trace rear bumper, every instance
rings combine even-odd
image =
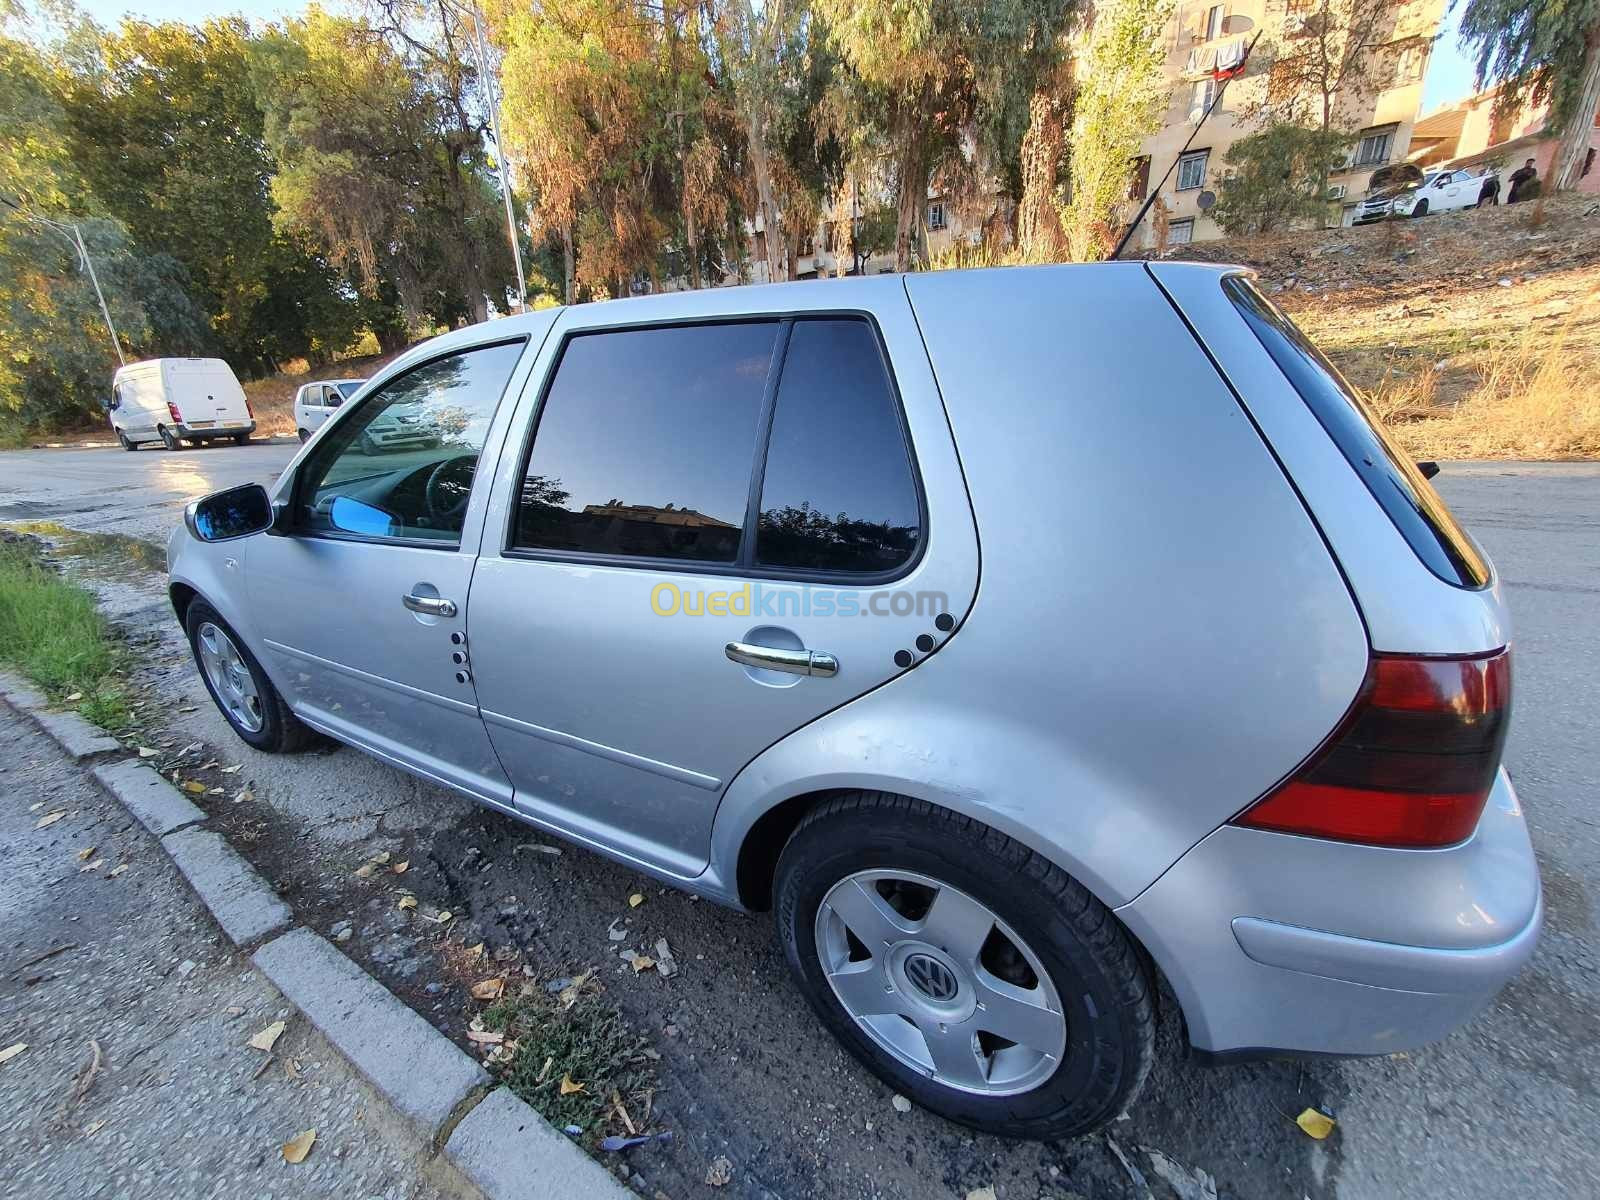
[[[1536,864],[1516,794],[1502,771],[1474,836],[1458,846],[1436,851],[1386,850],[1225,826],[1209,836],[1118,914],[1154,955],[1180,999],[1194,1047],[1213,1056],[1280,1053],[1351,1055],[1385,1054],[1437,1040],[1476,1015],[1532,956],[1541,930],[1543,910]]]
[[[256,422],[251,420],[246,422],[232,423],[222,423],[201,427],[194,427],[187,424],[180,424],[172,427],[177,435],[182,438],[200,438],[234,436],[253,433],[256,428]]]

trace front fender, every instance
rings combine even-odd
[[[216,543],[205,543],[194,537],[181,524],[169,538],[167,552],[169,597],[177,584],[187,587],[213,607],[244,641],[266,670],[266,660],[259,650],[260,641],[245,603],[245,566],[249,549],[262,534]]]

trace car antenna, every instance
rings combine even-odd
[[[1265,29],[1258,29],[1238,63],[1226,69],[1212,69],[1213,79],[1221,84],[1214,94],[1210,103],[1184,145],[1155,186],[1149,190],[1143,204],[1133,220],[1128,226],[1108,260],[1113,261],[1118,258],[1142,222],[1176,165],[1188,151],[1198,133],[1220,102],[1230,81],[1243,73],[1255,46]]]

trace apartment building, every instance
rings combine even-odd
[[[1165,206],[1167,245],[1223,237],[1222,228],[1208,215],[1226,171],[1225,152],[1238,140],[1261,129],[1268,104],[1280,106],[1296,91],[1311,114],[1320,118],[1321,98],[1292,87],[1293,67],[1319,43],[1319,22],[1348,11],[1352,4],[1317,0],[1235,0],[1230,4],[1179,2],[1168,31],[1167,65],[1172,96],[1160,130],[1145,141],[1134,174],[1129,215],[1161,179],[1158,204]],[[1330,198],[1343,200],[1347,223],[1375,168],[1407,158],[1431,50],[1444,13],[1445,0],[1399,0],[1384,6],[1363,46],[1361,65],[1345,77],[1359,80],[1337,91],[1333,108],[1334,123],[1353,134],[1347,160],[1330,179]],[[1240,74],[1224,85],[1218,77],[1235,65],[1259,34],[1259,40]],[[1135,239],[1146,247],[1156,244],[1156,223],[1147,217]],[[1221,100],[1201,128],[1195,128],[1221,88]],[[1336,31],[1326,42],[1337,48],[1345,43]]]

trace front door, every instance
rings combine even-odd
[[[477,467],[494,414],[523,349],[521,339],[436,357],[394,378],[363,400],[360,408],[314,447],[300,466],[291,491],[292,534],[254,539],[248,561],[251,614],[266,648],[268,669],[294,711],[314,727],[485,799],[508,804],[511,790],[479,719],[465,648],[465,611],[477,548],[475,525],[467,520]],[[376,422],[401,420],[420,432],[414,440],[380,447],[366,432]]]
[[[721,792],[746,763],[784,735],[897,675],[928,653],[966,611],[977,575],[973,528],[926,359],[900,287],[864,288],[888,305],[887,319],[800,312],[735,322],[621,328],[600,308],[565,315],[535,375],[549,377],[531,438],[503,454],[472,595],[470,630],[480,705],[491,739],[516,788],[516,805],[528,817],[670,875],[693,877],[707,864],[712,821]]]

